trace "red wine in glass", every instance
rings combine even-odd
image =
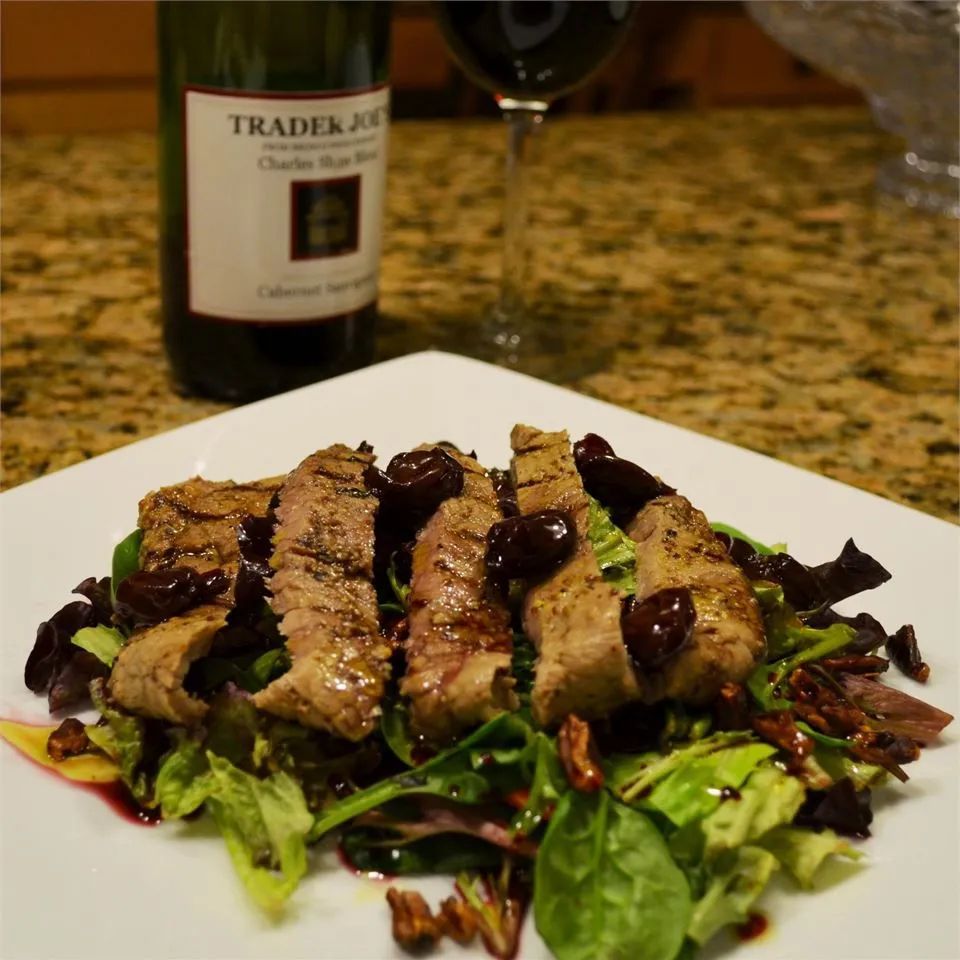
[[[530,311],[524,299],[529,251],[526,237],[527,203],[525,156],[531,133],[539,126],[552,100],[579,87],[615,53],[627,32],[637,4],[623,0],[553,0],[544,3],[533,0],[439,0],[436,5],[439,22],[453,56],[476,83],[492,92],[509,126],[503,233],[503,261],[499,299],[471,352],[510,366],[522,366],[538,350],[531,337]]]
[[[589,2],[585,0],[478,2],[471,0],[445,0],[438,4],[440,24],[452,53],[465,71],[480,85],[501,97],[548,102],[578,87],[615,52],[629,24],[633,4],[626,2]]]

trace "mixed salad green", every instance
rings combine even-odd
[[[309,847],[335,837],[345,859],[360,873],[392,877],[449,873],[485,944],[500,957],[514,954],[528,904],[537,930],[558,960],[631,956],[637,960],[687,958],[724,928],[746,922],[773,874],[780,870],[801,888],[810,888],[819,869],[830,857],[856,861],[862,856],[847,838],[869,835],[870,791],[893,776],[905,780],[902,766],[952,718],[878,680],[888,662],[872,652],[893,640],[871,617],[845,618],[831,610],[837,592],[855,593],[858,562],[805,569],[785,553],[719,524],[714,527],[752,579],[766,627],[768,656],[743,685],[732,684],[709,709],[691,710],[672,702],[628,709],[602,722],[566,724],[556,733],[536,729],[528,709],[535,653],[521,631],[515,635],[514,672],[522,708],[496,717],[441,752],[430,754],[410,736],[404,704],[394,690],[384,703],[380,734],[355,746],[256,711],[249,697],[290,666],[279,636],[268,650],[203,658],[191,669],[190,684],[212,699],[204,726],[190,730],[131,715],[111,701],[104,679],[129,632],[112,612],[119,584],[138,569],[138,530],[116,547],[110,581],[86,582],[85,594],[99,616],[84,611],[52,622],[86,658],[90,693],[101,720],[85,727],[88,747],[114,760],[124,784],[139,804],[171,821],[204,813],[220,830],[237,875],[259,908],[279,913],[310,867]],[[633,591],[634,546],[599,502],[591,501],[589,537],[604,576],[625,593]],[[392,563],[381,605],[385,623],[402,620],[410,588]],[[813,610],[796,608],[796,567],[815,573],[824,597]],[[432,944],[445,930],[428,914],[399,933],[407,946]]]

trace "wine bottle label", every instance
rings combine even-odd
[[[189,87],[185,89],[184,129],[189,309],[193,313],[224,320],[291,323],[329,318],[362,308],[376,300],[381,239],[389,111],[389,90],[386,85],[357,92],[323,93],[268,93]]]

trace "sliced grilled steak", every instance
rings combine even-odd
[[[412,730],[435,743],[447,742],[463,730],[519,706],[511,676],[512,636],[509,613],[500,595],[487,581],[485,567],[486,537],[491,525],[502,518],[493,484],[477,461],[447,446],[446,451],[464,467],[463,493],[442,502],[420,533],[413,553],[408,638],[405,645],[407,668],[399,690],[410,699]]]
[[[144,533],[140,554],[141,567],[145,570],[164,570],[179,566],[189,566],[202,573],[215,568],[221,568],[232,581],[236,575],[239,559],[236,528],[245,515],[265,516],[271,497],[280,487],[281,477],[240,484],[231,481],[215,482],[197,477],[180,484],[162,488],[147,495],[140,501],[139,524]],[[225,591],[218,602],[228,606],[232,601],[232,588]]]
[[[765,636],[759,607],[747,578],[715,537],[704,514],[682,496],[663,496],[648,503],[627,527],[627,534],[636,541],[636,585],[638,601],[664,588],[687,587],[691,592],[697,617],[689,645],[657,671],[644,678],[649,688],[645,700],[676,698],[692,704],[703,704],[715,698],[725,681],[743,681],[765,654]]]
[[[221,606],[205,605],[193,609],[182,615],[136,632],[121,650],[114,665],[109,682],[110,691],[119,704],[134,713],[165,720],[175,724],[190,726],[202,720],[208,709],[207,704],[183,690],[183,680],[192,662],[206,655],[209,651],[214,634],[226,624],[226,612]]]
[[[589,502],[573,460],[568,433],[547,433],[518,424],[510,434],[513,451],[512,470],[520,513],[527,514],[549,509],[567,511],[574,519],[579,539],[573,556],[543,582],[530,588],[524,602],[524,625],[539,653],[531,702],[536,721],[543,726],[556,725],[572,712],[585,719],[606,715],[616,707],[640,697],[642,693],[623,642],[620,625],[621,599],[616,589],[603,580],[587,532]]]
[[[256,705],[267,712],[356,741],[368,735],[376,724],[387,675],[390,646],[379,636],[379,609],[372,581],[376,498],[366,490],[362,474],[374,455],[338,444],[309,456],[288,477],[280,491],[272,562],[275,572],[270,582],[272,610],[281,618],[280,627],[293,661],[291,669],[255,696]]]

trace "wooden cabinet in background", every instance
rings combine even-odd
[[[41,132],[104,132],[154,129],[156,117],[154,86],[156,73],[154,3],[147,0],[6,0],[0,4],[0,131],[7,134]],[[765,35],[735,2],[672,2],[645,0],[623,49],[593,82],[556,105],[559,112],[598,112],[614,110],[858,102],[859,94],[805,67]],[[489,95],[476,89],[448,59],[428,2],[394,3],[392,78],[395,116],[461,116],[494,111]]]

